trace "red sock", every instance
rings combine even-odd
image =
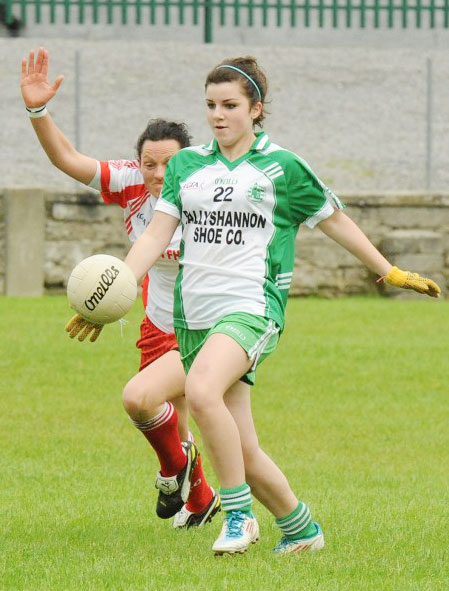
[[[162,476],[172,476],[178,474],[186,465],[187,459],[182,447],[178,431],[178,419],[176,410],[170,402],[166,402],[163,411],[145,424],[135,424],[140,429],[155,451],[158,457],[160,463]]]
[[[211,488],[207,482],[203,470],[201,457],[199,454],[197,463],[193,471],[191,486],[186,508],[193,513],[199,513],[205,510],[207,506],[210,502],[213,496]]]

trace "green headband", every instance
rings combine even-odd
[[[262,100],[261,93],[260,89],[256,83],[247,73],[240,69],[234,66],[230,65],[222,65],[215,68],[217,69],[224,68],[228,68],[236,71],[242,75],[250,81],[255,88],[258,94],[260,100]]]

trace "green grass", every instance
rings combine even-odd
[[[232,558],[213,558],[210,547],[220,527],[219,520],[200,531],[179,532],[155,517],[153,480],[157,465],[150,449],[131,424],[121,406],[121,390],[138,365],[138,353],[134,348],[141,311],[136,305],[121,338],[119,324],[106,327],[97,344],[72,342],[62,330],[70,312],[64,297],[36,299],[0,298],[1,357],[0,455],[0,590],[142,590],[161,591],[352,590],[448,590],[449,466],[449,304],[430,301],[398,301],[370,298],[334,300],[290,300],[286,329],[277,352],[261,366],[253,393],[254,413],[262,446],[277,460],[300,497],[308,502],[326,534],[326,549],[321,553],[281,558],[269,554],[279,535],[268,512],[255,502],[255,510],[261,526],[262,540],[245,555]],[[212,485],[217,482],[208,468]]]

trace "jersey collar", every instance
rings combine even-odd
[[[256,132],[256,138],[251,147],[249,151],[260,151],[266,148],[270,145],[271,141],[269,139],[268,135],[264,132]],[[214,137],[209,144],[203,146],[204,149],[212,153],[220,152],[217,141]]]
[[[263,132],[258,132],[254,135],[256,135],[256,139],[251,147],[251,150],[257,151],[261,151],[269,146],[271,142],[268,136],[265,132],[261,131]]]

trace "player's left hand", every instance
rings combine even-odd
[[[103,325],[95,324],[87,320],[77,313],[76,315],[72,317],[68,323],[66,324],[65,329],[69,334],[70,338],[75,338],[77,335],[80,342],[84,341],[88,335],[92,332],[89,340],[93,342],[97,339],[100,333],[103,328]]]
[[[417,273],[413,273],[401,270],[396,267],[392,267],[388,274],[382,279],[389,284],[400,288],[411,289],[419,293],[425,294],[429,296],[439,298],[441,291],[438,285],[433,280],[422,277]]]

